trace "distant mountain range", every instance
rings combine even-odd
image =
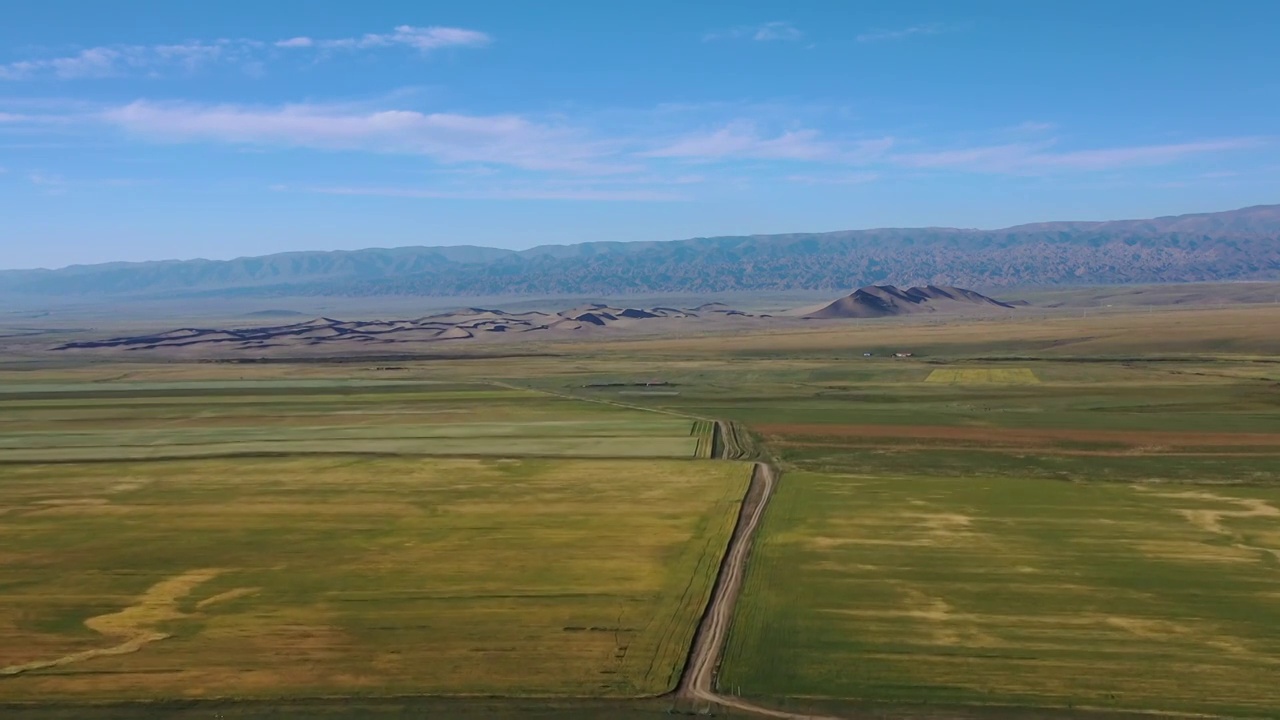
[[[1038,223],[997,230],[942,228],[892,229],[702,238],[664,242],[596,242],[513,251],[478,247],[418,247],[330,252],[299,252],[223,261],[195,260],[73,266],[60,270],[0,270],[0,295],[124,297],[335,296],[419,295],[455,297],[509,295],[602,295],[778,290],[835,290],[874,284],[997,287],[1019,285],[1112,284],[1227,280],[1280,279],[1280,204],[1223,212],[1127,221]]]

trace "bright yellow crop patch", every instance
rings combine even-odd
[[[935,370],[926,378],[926,382],[950,384],[1033,384],[1041,382],[1031,369],[1025,368],[944,368]]]

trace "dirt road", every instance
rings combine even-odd
[[[676,691],[678,697],[735,709],[766,717],[781,718],[785,720],[840,720],[832,717],[794,713],[758,706],[735,697],[722,695],[716,692],[716,680],[735,606],[740,592],[753,539],[776,482],[775,470],[767,463],[756,463],[752,481],[742,505],[738,521],[721,565],[708,605],[695,636],[689,659]]]

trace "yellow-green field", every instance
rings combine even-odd
[[[620,701],[669,689],[679,671],[748,480],[749,468],[707,456],[767,459],[781,474],[756,538],[715,687],[759,705],[828,717],[1091,718],[1095,708],[1153,716],[1280,717],[1280,309],[1256,307],[998,319],[913,319],[688,336],[571,339],[539,346],[537,356],[291,363],[65,362],[65,368],[0,358],[0,669],[1,716],[36,720],[323,717],[333,720],[451,717],[551,720],[650,717],[709,708],[687,697]],[[78,701],[136,697],[147,704],[81,706]],[[660,392],[630,390],[657,377]]]
[[[346,380],[274,380],[264,381],[0,384],[0,462],[52,462],[331,453],[549,457],[706,457],[699,447],[711,445],[690,419],[576,400],[526,390],[481,384],[401,381],[361,382]]]
[[[287,458],[9,465],[0,488],[0,700],[139,698],[210,696],[271,697],[394,693],[608,696],[652,695],[668,690],[677,678],[749,478],[749,464],[676,461],[375,458],[331,455]]]
[[[926,382],[954,384],[1034,384],[1040,382],[1034,372],[1027,368],[941,368],[932,371],[926,378]]]
[[[793,472],[785,477],[770,507],[735,619],[721,683],[759,697],[856,698],[860,700],[1103,708],[1271,717],[1280,701],[1280,488],[1084,484],[1006,477],[854,476]]]

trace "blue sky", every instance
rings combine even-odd
[[[47,0],[6,5],[0,34],[0,268],[192,257],[226,258],[291,250],[470,244],[516,248],[598,240],[663,240],[705,235],[813,231],[889,226],[999,227],[1040,220],[1142,217],[1280,202],[1280,3],[1269,0],[1211,3],[1083,0],[1075,2],[483,2],[113,2]]]

